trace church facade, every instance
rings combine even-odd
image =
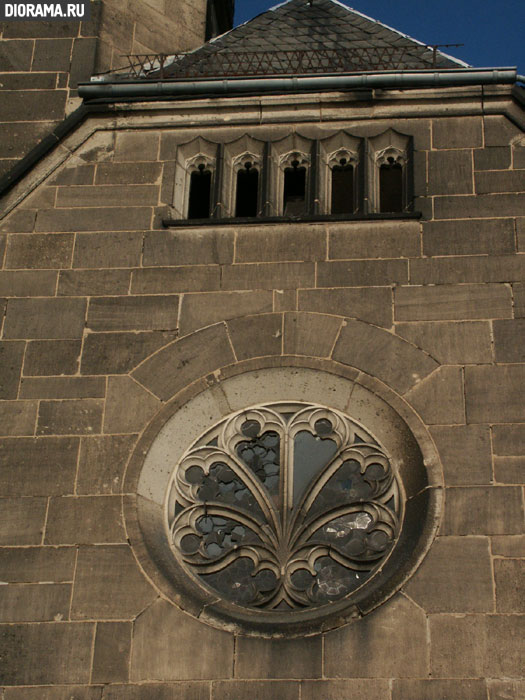
[[[314,700],[521,700],[525,692],[525,479],[525,94],[515,70],[471,68],[332,0],[291,0],[204,44],[207,34],[223,31],[231,18],[231,3],[159,4],[194,23],[168,59],[166,45],[135,44],[140,64],[121,72],[113,60],[71,86],[69,121],[49,124],[54,139],[22,148],[26,160],[5,168],[0,219],[0,358],[0,695],[3,700]],[[2,44],[20,40],[5,26]]]

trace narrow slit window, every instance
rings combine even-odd
[[[211,170],[207,170],[202,163],[197,171],[191,173],[189,200],[188,219],[204,219],[210,217],[211,187],[212,175]]]
[[[306,205],[306,167],[299,167],[299,162],[296,160],[291,163],[291,167],[286,168],[284,174],[284,190],[283,211],[285,216],[298,216],[305,213]]]
[[[343,214],[354,213],[355,209],[354,176],[354,168],[345,158],[341,158],[338,165],[335,165],[332,169],[332,179],[331,214]]]
[[[243,168],[237,173],[237,188],[235,217],[256,217],[258,212],[259,173],[251,162],[247,162]]]
[[[403,169],[402,165],[394,160],[391,156],[386,163],[380,166],[380,212],[390,213],[403,212]]]

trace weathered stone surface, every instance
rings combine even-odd
[[[423,248],[424,254],[429,256],[448,255],[467,255],[486,254],[495,255],[515,252],[515,243],[514,220],[502,218],[498,219],[443,221],[424,222],[423,227]]]
[[[440,363],[447,364],[467,364],[488,363],[492,361],[491,333],[490,323],[486,322],[448,322],[400,323],[396,324],[396,333],[410,342],[427,352]]]
[[[322,637],[313,637],[285,640],[276,640],[239,637],[237,641],[236,652],[235,674],[236,678],[271,678],[294,679],[317,678],[322,677]]]
[[[85,496],[83,497],[63,497],[50,499],[45,538],[45,544],[79,544],[122,543],[126,541],[121,510],[121,499],[117,496]]]
[[[523,388],[525,380],[525,364],[523,365],[491,366],[483,366],[467,367],[465,373],[467,422],[471,423],[498,422],[525,422],[525,406],[523,402]]]
[[[376,221],[372,223],[356,223],[332,224],[329,231],[329,241],[328,258],[332,260],[345,259],[385,258],[389,259],[415,257],[420,256],[421,248],[420,227],[419,222],[382,222]]]
[[[525,455],[525,425],[495,425],[493,428],[493,438],[494,454],[504,456],[521,456]]]
[[[521,142],[513,142],[512,154],[513,166],[516,169],[525,169],[525,144],[522,138]]]
[[[392,290],[387,287],[382,288],[372,288],[300,290],[298,297],[298,306],[299,310],[339,315],[364,321],[380,326],[390,328],[392,324]]]
[[[161,402],[148,392],[139,384],[131,378],[127,377],[110,377],[108,381],[108,390],[104,420],[104,433],[140,433],[149,421],[162,406]]]
[[[491,147],[508,146],[510,142],[515,136],[522,135],[518,127],[505,116],[499,115],[484,115],[485,147]]]
[[[516,319],[507,321],[495,321],[493,325],[495,352],[495,356],[496,362],[525,363],[525,319]]]
[[[129,547],[121,545],[113,546],[100,546],[79,548],[71,613],[73,619],[124,620],[132,619],[156,598],[157,594],[144,577],[137,564]]]
[[[115,161],[131,162],[144,161],[155,161],[158,159],[159,143],[159,133],[154,131],[144,130],[140,132],[124,131],[117,133],[115,145]]]
[[[524,617],[517,615],[475,615],[465,616],[437,615],[430,618],[431,645],[431,667],[433,676],[446,678],[521,677],[523,669],[523,656],[525,652],[525,636],[523,632]]]
[[[135,267],[140,265],[143,235],[138,232],[105,232],[100,233],[83,233],[76,236],[73,265],[76,268],[118,268]]]
[[[492,552],[494,556],[499,556],[511,558],[521,558],[525,559],[525,535],[519,535],[517,536],[497,536],[491,538],[492,548]]]
[[[120,435],[116,436],[97,436],[81,439],[79,462],[76,490],[77,494],[118,494],[122,492],[122,484],[125,467],[135,442],[135,436]]]
[[[122,206],[136,207],[141,206],[156,205],[158,201],[158,187],[154,185],[104,185],[82,186],[69,185],[71,186],[58,189],[56,206],[62,208],[98,207],[111,206],[117,203]]]
[[[511,150],[509,146],[501,146],[497,147],[490,147],[474,151],[474,169],[477,171],[492,170],[505,170],[511,167]]]
[[[166,400],[198,378],[203,377],[223,366],[233,363],[235,358],[228,338],[225,326],[221,324],[202,330],[185,337],[163,349],[139,367],[133,374],[134,378],[162,400]]]
[[[128,623],[98,623],[96,631],[93,664],[92,683],[111,683],[127,681],[129,676],[129,659],[131,646],[132,624]]]
[[[482,147],[483,141],[483,131],[482,119],[479,117],[466,117],[453,117],[437,119],[433,119],[432,142],[433,148],[440,149],[477,148]]]
[[[497,483],[516,484],[520,484],[524,482],[525,468],[525,456],[521,457],[498,457],[494,456],[494,477]]]
[[[441,367],[417,384],[406,396],[407,401],[414,407],[427,425],[436,425],[465,424],[463,373],[461,367]]]
[[[53,271],[6,270],[0,272],[0,294],[9,297],[54,296],[56,287],[57,273]]]
[[[440,537],[434,542],[423,563],[405,588],[407,594],[427,612],[432,613],[453,612],[458,613],[493,612],[493,598],[492,567],[488,539],[476,537]]]
[[[262,315],[251,316],[230,320],[227,325],[235,353],[238,360],[271,355],[281,355],[283,342],[283,314],[260,314]]]
[[[0,231],[4,232],[13,233],[17,232],[24,233],[28,233],[33,231],[36,217],[36,212],[31,210],[26,210],[18,208],[14,210],[11,214],[0,222]],[[2,125],[3,129],[7,125]]]
[[[323,226],[299,224],[289,226],[251,228],[237,231],[235,262],[311,261],[326,260],[326,233]]]
[[[124,270],[66,270],[59,273],[58,296],[83,296],[124,295],[128,294],[130,283],[131,272]]]
[[[167,332],[157,331],[145,332],[91,333],[86,336],[84,341],[81,367],[84,374],[125,374],[154,352],[177,338],[177,331]]]
[[[20,398],[37,399],[45,399],[104,398],[106,391],[106,384],[104,379],[99,377],[40,377],[36,378],[24,378],[21,380],[20,393]]]
[[[74,399],[61,401],[40,401],[37,429],[37,435],[86,435],[100,433],[101,429],[104,405],[102,400],[92,399]]]
[[[488,683],[490,700],[521,700],[525,694],[525,681],[512,681],[504,680],[506,681],[489,680]]]
[[[422,610],[402,596],[398,596],[367,616],[325,636],[325,674],[331,678],[350,677],[372,678],[409,677],[421,678],[428,676],[428,660],[427,629],[425,615]]]
[[[219,289],[221,284],[221,270],[219,266],[194,265],[190,266],[167,268],[141,269],[133,272],[131,288],[131,294],[155,294],[181,292],[215,291]]]
[[[258,263],[227,265],[222,267],[221,276],[221,288],[226,290],[247,289],[291,289],[315,286],[315,265],[311,263],[292,263]]]
[[[0,585],[0,623],[7,622],[35,622],[60,621],[68,617],[71,594],[71,584],[42,584],[16,584]]]
[[[249,682],[241,681],[220,681],[213,684],[212,696],[213,700],[275,700],[277,697],[280,700],[299,700],[299,683],[288,681],[253,681]]]
[[[206,682],[177,682],[179,683],[161,684],[147,684],[133,685],[129,684],[123,685],[110,685],[105,687],[104,692],[103,700],[149,700],[153,698],[156,700],[209,700],[210,696],[210,683]]]
[[[74,438],[52,438],[7,438],[0,440],[0,491],[3,496],[21,496],[60,495],[72,492],[75,477],[78,447],[78,440]]]
[[[30,268],[45,269],[57,269],[70,267],[72,256],[74,238],[72,234],[54,234],[50,235],[38,234],[13,234],[8,237],[5,265],[7,269],[26,269]]]
[[[34,43],[32,40],[14,40],[16,41],[3,42],[0,51],[0,69],[4,71],[26,71],[30,70]]]
[[[37,215],[35,230],[39,232],[60,232],[91,231],[95,232],[102,231],[133,231],[150,228],[152,213],[150,207],[92,207],[90,208],[40,210]]]
[[[525,252],[525,217],[521,217],[516,220],[518,251],[521,252]]]
[[[320,262],[317,266],[317,287],[344,287],[385,286],[408,283],[408,262],[404,260],[377,260],[371,261],[366,260],[362,261],[354,261]]]
[[[496,590],[496,599],[497,611],[501,613],[525,613],[525,559],[514,559],[500,560],[496,559],[494,563],[494,567]]]
[[[27,343],[26,351],[24,361],[24,376],[71,375],[78,373],[78,364],[81,347],[81,341],[73,340],[41,340],[43,341],[35,340]]]
[[[389,692],[388,681],[384,680],[367,680],[354,679],[350,680],[310,681],[305,681],[301,683],[301,700],[319,700],[320,697],[324,700],[341,700],[344,698],[351,698],[351,700],[384,700],[389,697]]]
[[[432,195],[453,194],[468,194],[474,191],[472,155],[472,150],[462,149],[464,150],[431,151],[428,155],[428,193]]]
[[[49,185],[89,185],[93,184],[95,166],[86,164],[80,159],[72,159],[67,161],[59,172],[48,181]]]
[[[394,335],[376,327],[357,321],[348,321],[343,327],[336,343],[333,355],[333,359],[361,370],[377,377],[399,392],[404,394],[438,367],[437,363],[428,356]]]
[[[399,287],[394,290],[395,300],[395,317],[397,321],[407,321],[460,320],[499,318],[510,318],[512,314],[510,290],[507,286],[502,285],[478,284],[425,286],[415,287]]]
[[[16,122],[20,120],[20,115],[30,113],[34,121],[59,120],[64,117],[67,94],[66,90],[55,90],[51,91],[43,90],[29,90],[25,91],[15,90],[3,90],[3,99],[0,105],[0,122]]]
[[[485,680],[463,680],[394,680],[392,696],[392,700],[485,700],[487,691]]]
[[[285,314],[284,333],[284,354],[297,355],[304,355],[316,357],[330,357],[337,337],[342,325],[342,319],[337,317],[303,312],[304,313],[291,313]]]
[[[184,296],[181,306],[180,333],[184,335],[192,331],[212,324],[221,321],[243,316],[269,312],[273,311],[273,297],[271,291],[259,290],[255,291],[228,291],[211,294],[189,294]]]
[[[90,300],[88,315],[87,327],[95,331],[128,330],[175,330],[177,326],[179,305],[179,297],[175,295],[167,295],[165,296],[111,297],[94,298]]]
[[[0,364],[2,368],[0,375],[0,399],[8,400],[17,398],[22,364],[24,359],[24,342],[0,342]]]
[[[476,173],[476,193],[481,194],[509,192],[525,192],[525,170],[509,170],[507,171],[500,171],[482,172]]]
[[[36,583],[43,581],[56,583],[71,582],[73,578],[76,554],[75,547],[27,547],[23,548],[19,547],[14,548],[2,547],[0,551],[0,577],[3,582],[12,583]]]
[[[102,687],[88,686],[44,686],[40,687],[8,688],[5,691],[5,700],[100,700],[102,696]]]
[[[515,255],[507,256],[470,256],[423,259],[414,261],[411,265],[411,283],[416,284],[452,284],[457,283],[508,282],[517,281],[523,279],[525,274],[525,256]]]
[[[47,498],[0,498],[0,505],[2,516],[0,523],[0,546],[15,546],[40,544],[42,537],[47,507]]]
[[[218,679],[230,677],[233,666],[233,635],[207,626],[185,614],[166,601],[160,599],[142,613],[135,623],[131,664],[131,679],[135,681],[160,680],[191,680]]]
[[[486,194],[450,196],[439,196],[434,199],[434,218],[439,219],[468,218],[489,218],[494,216],[494,212],[498,212],[502,217],[525,216],[525,194],[507,193],[509,194]]]
[[[274,290],[273,295],[273,309],[275,312],[290,311],[297,311],[297,297],[298,295],[297,290]]]
[[[161,174],[162,164],[154,162],[120,163],[106,163],[98,163],[95,181],[97,185],[144,184],[150,183],[152,184],[157,182]]]
[[[524,533],[523,507],[521,489],[516,487],[487,487],[448,488],[446,494],[446,504],[444,520],[442,524],[442,535],[491,535],[520,534]]]
[[[0,436],[27,436],[34,435],[35,431],[37,407],[37,402],[25,401],[0,401]]]
[[[490,431],[488,426],[476,425],[466,426],[436,426],[430,430],[439,452],[443,467],[446,485],[451,486],[490,484],[492,479],[492,463]]]
[[[2,661],[1,683],[5,685],[25,685],[83,683],[89,683],[91,651],[94,629],[94,624],[62,623],[46,623],[37,625],[24,624],[0,626],[0,657]]]
[[[514,308],[515,312],[514,314],[516,318],[525,318],[525,284],[513,284],[514,300]]]
[[[3,333],[5,338],[64,339],[73,339],[82,337],[85,321],[86,300],[82,299],[70,298],[72,299],[13,299],[8,301],[7,310]]]
[[[230,230],[219,229],[215,230],[206,229],[153,231],[144,235],[144,266],[188,265],[201,264],[229,264],[233,262],[234,240],[234,232]]]

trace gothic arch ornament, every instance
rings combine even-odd
[[[332,360],[311,357],[273,356],[233,363],[206,376],[187,376],[184,389],[177,391],[142,434],[126,473],[126,492],[138,494],[124,504],[127,532],[135,554],[154,585],[174,604],[208,624],[247,635],[284,637],[313,634],[340,626],[370,612],[400,590],[419,565],[435,537],[441,511],[443,473],[428,430],[403,398],[380,381]],[[132,374],[143,383],[152,369],[177,368],[176,357],[200,330],[156,353]],[[307,469],[295,504],[293,468],[309,454],[318,455],[315,469]],[[294,459],[297,435],[306,442],[298,461]],[[399,339],[377,328],[379,334],[397,345]],[[222,323],[205,331],[221,333]],[[249,453],[258,451],[260,459],[254,462]]]

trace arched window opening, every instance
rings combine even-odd
[[[259,173],[251,162],[246,162],[243,168],[237,172],[237,188],[235,217],[253,217],[257,216],[258,210],[259,178]]]
[[[284,187],[283,210],[285,216],[298,216],[304,214],[306,210],[306,167],[300,167],[299,161],[295,160],[291,162],[291,167],[286,168],[284,172]]]
[[[389,213],[403,212],[403,166],[392,157],[388,157],[387,163],[382,164],[380,168],[380,212]]]
[[[354,172],[354,167],[344,157],[340,159],[338,164],[332,167],[331,210],[331,214],[339,214],[352,213],[355,211]]]
[[[204,219],[210,217],[211,199],[211,190],[212,174],[210,170],[207,170],[204,164],[200,164],[197,171],[195,171],[191,174],[189,200],[188,215],[188,219]]]

